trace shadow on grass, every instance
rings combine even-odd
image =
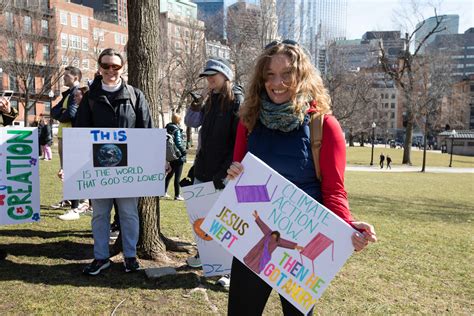
[[[54,242],[38,244],[20,243],[0,245],[8,254],[7,260],[0,260],[0,281],[20,281],[26,283],[56,285],[69,285],[81,287],[100,287],[118,289],[136,288],[153,290],[158,289],[192,289],[200,285],[200,279],[196,272],[185,269],[177,269],[179,274],[161,277],[157,280],[147,280],[144,270],[140,270],[135,273],[125,273],[122,261],[114,259],[110,268],[103,271],[97,276],[83,275],[82,270],[93,258],[93,244],[82,243],[67,241]],[[32,257],[26,263],[22,257]],[[66,261],[65,265],[56,263],[60,260]],[[214,288],[214,284],[208,286]],[[15,262],[20,260],[23,262]]]
[[[27,229],[2,229],[0,232],[0,236],[8,236],[12,237],[13,236],[29,238],[34,238],[36,237],[45,239],[49,239],[65,237],[91,238],[92,238],[92,232],[89,230],[72,230],[50,231],[43,231]]]
[[[195,288],[198,284],[198,279],[194,273],[185,273],[161,278],[160,281],[146,281],[145,271],[141,270],[134,273],[125,273],[122,262],[114,262],[109,269],[104,270],[98,276],[89,276],[82,273],[85,263],[72,263],[56,265],[21,263],[11,261],[7,259],[0,262],[0,282],[5,281],[19,281],[34,284],[46,284],[50,286],[59,285],[71,285],[77,287],[99,287],[117,289],[127,289],[132,288],[156,290],[157,289],[190,289]]]
[[[369,205],[376,208],[379,205],[378,211],[380,214],[395,215],[416,221],[437,220],[454,223],[466,222],[472,218],[472,204],[464,203],[454,203],[440,202],[440,200],[430,199],[426,198],[409,201],[404,201],[399,199],[392,199],[385,197],[380,197],[364,195],[357,195],[352,198],[352,203],[360,203],[363,205]]]
[[[93,244],[81,243],[69,241],[59,241],[56,242],[36,244],[28,243],[16,243],[0,246],[4,249],[11,255],[15,256],[36,257],[41,257],[53,259],[79,260],[92,259],[93,257]]]

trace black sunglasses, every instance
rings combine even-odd
[[[287,39],[286,39],[282,41],[278,40],[273,41],[266,45],[264,49],[266,50],[267,49],[271,48],[280,44],[288,45],[293,46],[299,46],[299,43],[293,40]]]
[[[111,64],[103,63],[99,63],[99,65],[102,69],[106,69],[106,70],[111,68],[115,71],[116,71],[120,70],[123,66],[124,65]]]

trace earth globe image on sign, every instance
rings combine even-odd
[[[122,160],[123,156],[122,149],[121,151],[120,147],[114,144],[104,144],[100,146],[96,152],[96,160],[101,167],[113,167],[119,165]]]

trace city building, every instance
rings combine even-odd
[[[386,57],[389,63],[393,65],[393,67],[397,67],[399,62],[400,53],[404,51],[405,47],[405,41],[401,37],[400,31],[370,31],[363,34],[361,43],[373,42],[375,46],[376,45],[383,48]],[[378,54],[381,56],[381,53]]]
[[[49,110],[51,102],[48,94],[51,90],[52,83],[59,69],[54,59],[54,47],[55,38],[51,21],[53,13],[48,6],[48,1],[11,1],[5,6],[0,18],[0,90],[13,90],[14,94],[11,99],[11,105],[20,111],[15,124],[22,125],[25,120],[27,124],[33,122],[35,116]]]
[[[127,26],[128,17],[127,16],[127,0],[70,0],[70,2],[93,8],[94,12],[94,17],[95,19],[117,24],[123,26]]]
[[[347,71],[357,71],[364,68],[370,68],[375,67],[379,64],[380,52],[379,41],[369,41],[358,39],[353,40],[338,40],[328,45],[327,62],[330,67],[334,62],[343,63]]]
[[[230,60],[231,56],[229,55],[231,54],[230,47],[218,41],[212,41],[206,40],[206,56],[207,58],[212,56],[221,57]]]
[[[452,62],[452,75],[458,80],[462,80],[474,74],[474,28],[470,28],[462,34],[442,34],[437,36],[426,48],[426,54],[433,54],[440,53],[446,56],[449,56]]]
[[[276,11],[278,19],[278,32],[281,37],[295,40],[301,43],[308,51],[311,54],[313,62],[322,73],[325,73],[327,64],[327,48],[328,44],[336,40],[345,39],[347,23],[347,0],[277,0],[276,5]]]
[[[198,19],[198,6],[193,2],[186,0],[160,0],[160,20],[161,25],[160,30],[160,35],[161,41],[160,45],[162,53],[160,56],[159,65],[160,70],[158,83],[162,88],[163,93],[160,95],[161,110],[160,108],[161,119],[161,123],[164,127],[171,118],[172,113],[187,105],[189,93],[197,88],[198,76],[201,71],[205,61],[206,55],[205,36],[204,38],[205,27],[204,22]]]
[[[225,15],[226,9],[225,0],[193,0],[194,3],[197,4],[198,13],[197,18],[205,23],[206,28],[205,33],[206,39],[216,41],[222,41],[226,38],[225,31]]]
[[[89,80],[93,79],[97,69],[97,59],[101,51],[106,48],[114,48],[121,52],[126,56],[126,46],[128,39],[128,30],[126,26],[116,24],[94,19],[94,10],[90,7],[64,1],[65,0],[50,0],[50,5],[54,8],[52,17],[57,28],[54,29],[56,39],[58,39],[56,47],[58,59],[57,62],[63,67],[70,65],[80,68],[83,74],[83,83],[85,84]]]
[[[431,17],[427,19],[422,21],[416,25],[415,42],[416,47],[430,32],[432,32],[438,22],[440,22],[435,34],[433,34],[427,38],[421,47],[419,51],[420,53],[424,53],[426,47],[435,40],[438,36],[442,35],[446,35],[458,34],[459,26],[459,15],[438,15],[440,16]]]

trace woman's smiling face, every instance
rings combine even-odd
[[[284,54],[278,54],[272,56],[267,70],[264,76],[266,79],[265,84],[265,88],[268,95],[271,101],[276,104],[282,104],[287,102],[291,100],[292,94],[290,87],[292,74],[291,73],[291,63],[289,57]]]
[[[108,85],[114,85],[118,83],[123,72],[123,68],[122,61],[119,56],[113,55],[115,56],[103,55],[99,64],[100,72],[103,77],[103,82]]]

